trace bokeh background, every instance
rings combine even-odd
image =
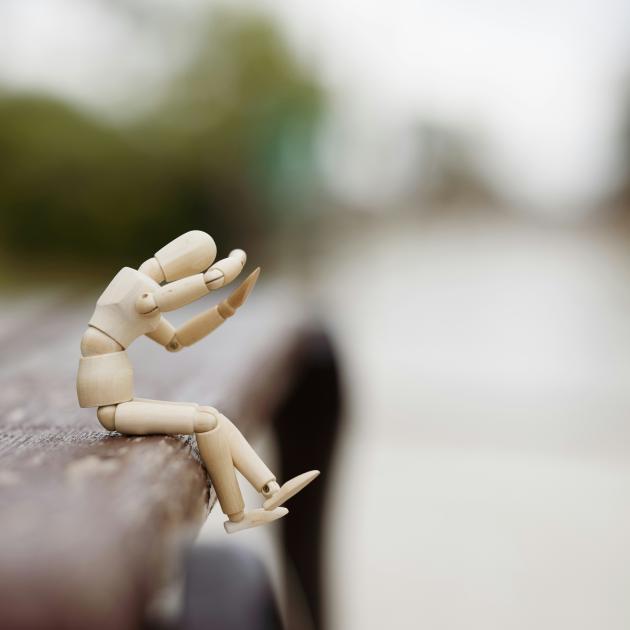
[[[330,629],[423,628],[624,629],[630,627],[630,426],[630,3],[619,0],[385,2],[251,0],[220,4],[206,0],[2,0],[0,11],[0,297],[5,313],[34,309],[33,296],[78,286],[94,294],[119,266],[136,265],[176,235],[193,227],[211,232],[223,253],[239,245],[274,274],[302,287],[305,303],[327,324],[340,355],[346,392],[346,427],[337,456],[327,530],[326,622]],[[272,534],[257,532],[244,541],[263,555],[278,578]],[[220,516],[213,514],[201,541],[214,537]]]

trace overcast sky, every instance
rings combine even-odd
[[[609,189],[619,175],[620,127],[623,117],[625,82],[630,64],[630,1],[532,0],[525,2],[491,0],[424,2],[405,0],[351,2],[347,0],[250,0],[249,4],[266,8],[280,19],[297,53],[314,66],[332,95],[335,107],[322,150],[331,186],[343,195],[377,204],[405,188],[413,148],[409,132],[420,119],[475,131],[483,140],[479,161],[507,196],[519,203],[575,210],[588,206]],[[112,3],[99,0],[1,0],[0,5],[0,82],[21,88],[46,88],[98,109],[115,113],[139,106],[158,90],[164,76],[185,59],[191,37],[182,37],[169,27],[174,23],[189,24],[194,31],[194,15],[209,4],[206,0],[136,0],[136,19],[124,19],[110,9]]]

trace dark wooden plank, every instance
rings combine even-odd
[[[320,468],[322,473],[315,484],[293,498],[291,505],[291,515],[283,523],[283,538],[288,568],[285,575],[292,575],[297,583],[287,583],[287,623],[290,630],[321,630],[324,626],[324,555],[322,551],[326,518],[326,505],[337,441],[342,429],[343,413],[343,400],[341,376],[336,353],[329,338],[317,326],[304,333],[296,347],[301,359],[294,362],[291,386],[274,412],[274,427],[278,436],[280,476],[290,478],[307,469]],[[294,592],[299,588],[301,593]]]
[[[138,628],[155,593],[169,579],[182,544],[192,540],[214,500],[192,438],[159,436],[130,438],[102,431],[93,411],[78,409],[74,387],[80,337],[93,305],[64,295],[26,304],[23,315],[19,305],[3,320],[1,336],[6,350],[0,361],[0,597],[3,626],[15,628],[53,627],[74,628]],[[141,340],[129,350],[136,370],[136,395],[167,400],[187,400],[217,406],[243,428],[268,421],[301,357],[298,347],[305,319],[284,288],[272,286],[252,297],[243,312],[198,346],[173,355],[148,340]],[[172,317],[176,323],[202,308],[203,304]]]

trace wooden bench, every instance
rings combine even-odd
[[[87,299],[50,292],[7,302],[0,319],[0,341],[3,347],[0,369],[0,626],[10,628],[142,628],[164,587],[176,579],[184,549],[191,544],[215,500],[192,440],[186,437],[127,437],[102,430],[92,409],[79,409],[74,386],[81,337],[100,287]],[[173,355],[149,340],[141,340],[129,350],[136,374],[136,396],[215,405],[249,435],[264,424],[276,428],[280,457],[279,477],[286,478],[312,468],[322,469],[322,477],[290,503],[290,513],[282,523],[287,558],[294,566],[316,628],[321,626],[321,531],[326,481],[340,415],[340,393],[335,359],[328,337],[299,308],[287,288],[270,282],[262,289],[260,285],[237,316],[197,346]],[[203,306],[183,311],[182,320]]]

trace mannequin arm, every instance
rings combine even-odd
[[[235,313],[238,308],[243,305],[256,282],[261,268],[257,268],[229,297],[213,307],[192,318],[176,329],[162,316],[159,324],[155,331],[146,335],[150,338],[164,346],[167,350],[174,352],[191,345],[202,339],[220,326]]]
[[[158,309],[163,312],[171,311],[186,305],[202,297],[211,291],[221,288],[236,278],[244,266],[247,257],[243,250],[233,250],[228,257],[212,265],[206,272],[192,275],[163,285],[151,293],[144,293],[137,301],[136,308],[140,314],[147,314]]]
[[[182,346],[178,342],[176,338],[176,330],[172,324],[163,316],[161,316],[158,326],[154,331],[146,334],[146,336],[161,345],[165,347],[168,351],[173,352],[180,350]]]

